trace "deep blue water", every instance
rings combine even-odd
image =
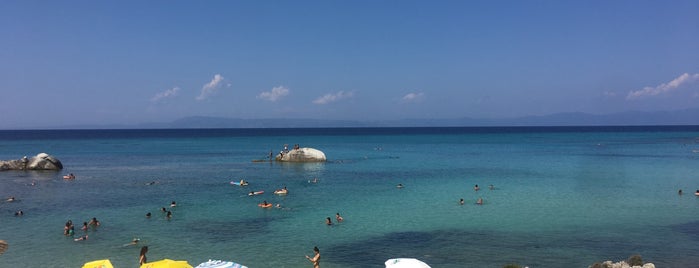
[[[0,257],[0,267],[17,267],[29,262],[55,267],[79,267],[86,261],[108,258],[118,267],[138,267],[138,246],[122,246],[135,237],[150,247],[149,260],[167,258],[188,260],[192,266],[212,258],[231,260],[253,267],[311,267],[305,257],[317,245],[321,250],[323,267],[383,267],[384,260],[397,257],[416,257],[435,267],[501,267],[509,262],[535,267],[586,267],[594,262],[609,259],[620,260],[637,253],[658,267],[691,267],[699,262],[699,199],[692,194],[699,186],[699,126],[667,126],[661,127],[379,128],[111,130],[36,130],[0,131],[0,159],[9,160],[46,151],[63,161],[65,169],[59,172],[0,171],[0,197],[17,196],[18,202],[0,202],[0,238],[9,242],[11,248]],[[329,162],[309,164],[255,162],[288,143],[324,150]],[[103,224],[96,230],[88,230],[89,240],[78,243],[62,235],[64,222],[72,220],[81,235],[80,223],[96,216]],[[175,199],[179,204],[168,221],[159,210]],[[323,220],[341,212],[346,221],[328,228]],[[284,209],[261,209],[256,204],[265,200],[283,205]],[[230,186],[229,181],[244,178],[251,182],[249,187]],[[274,196],[272,190],[286,186],[290,191],[287,196]],[[78,175],[75,181],[64,181],[61,176],[69,172]],[[265,195],[250,197],[245,194],[252,190],[265,190]],[[485,199],[482,206],[473,204],[478,197]],[[19,209],[26,213],[21,217],[12,216]],[[316,184],[307,182],[316,176],[320,181]],[[459,198],[467,200],[465,205],[458,205]],[[147,220],[144,213],[151,212],[154,216]],[[476,183],[482,190],[472,190]]]

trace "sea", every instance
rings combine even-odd
[[[502,267],[511,263],[526,267],[584,267],[607,260],[621,261],[635,254],[659,267],[696,267],[699,263],[699,197],[694,194],[699,188],[699,126],[522,127],[223,129],[44,130],[0,130],[0,160],[12,160],[45,152],[59,159],[65,168],[59,171],[0,171],[0,238],[10,245],[0,257],[0,267],[79,267],[92,260],[109,259],[115,268],[138,267],[140,247],[148,245],[147,261],[166,259],[183,260],[194,266],[211,259],[232,261],[251,267],[313,267],[305,257],[318,247],[321,255],[320,268],[383,267],[390,258],[416,258],[434,267]],[[283,163],[268,160],[270,152],[278,153],[284,145],[316,148],[324,152],[328,161],[319,163]],[[79,227],[94,217],[102,223],[85,231]],[[74,236],[62,234],[68,220],[76,226]],[[262,208],[257,205],[265,201],[281,207]],[[287,195],[274,195],[274,190],[287,187]],[[230,185],[242,179],[249,182],[248,186]],[[248,196],[250,191],[264,191],[262,195]],[[68,173],[76,175],[74,180],[62,179]],[[335,219],[337,212],[345,219],[341,223]],[[162,209],[173,212],[170,219]],[[74,241],[85,234],[89,239]]]

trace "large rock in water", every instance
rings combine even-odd
[[[0,171],[13,170],[61,170],[63,167],[61,161],[54,157],[45,153],[40,153],[35,156],[28,158],[26,156],[21,159],[15,160],[10,160],[4,161],[0,160]]]
[[[326,156],[322,151],[312,148],[308,148],[304,147],[304,148],[293,149],[289,151],[282,152],[275,157],[276,161],[289,162],[322,162],[326,161]]]

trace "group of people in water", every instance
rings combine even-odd
[[[483,205],[483,201],[482,197],[478,197],[475,203],[477,205]],[[477,192],[481,189],[480,188],[478,184],[475,184],[473,188],[474,191]],[[491,184],[488,186],[489,190],[493,190],[495,189],[494,185]],[[463,198],[462,197],[459,201],[459,204],[462,205],[465,203]]]
[[[87,221],[83,222],[83,226],[81,228],[82,231],[84,231],[84,234],[74,239],[74,241],[81,241],[86,240],[88,239],[88,235],[87,233],[90,228],[94,229],[98,227],[101,223],[95,218],[97,217],[93,217],[89,222]],[[75,231],[74,226],[72,220],[68,220],[65,224],[63,234],[66,236],[73,236],[75,235]]]

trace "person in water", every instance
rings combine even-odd
[[[460,206],[461,205],[464,205],[464,200],[462,197],[459,201]]]
[[[314,257],[312,258],[307,255],[305,257],[313,264],[313,268],[319,268],[320,255],[318,247],[317,246],[313,248],[314,252]]]
[[[172,201],[170,205],[170,207],[174,207],[177,206],[175,201]]]
[[[333,224],[331,219],[332,218],[328,217],[326,219],[326,225],[332,225]]]
[[[88,224],[87,222],[83,222],[83,226],[82,226],[81,230],[87,231],[88,229]]]
[[[148,251],[148,246],[143,246],[140,251],[139,262],[140,265],[146,264],[147,262],[146,254]]]
[[[93,217],[88,224],[90,226],[91,226],[95,227],[100,226],[100,222],[95,218],[97,217]]]
[[[340,212],[336,213],[336,221],[339,223],[343,221],[344,220],[343,217],[338,213]]]
[[[474,187],[474,191],[476,191],[480,190],[479,186],[476,184]]]
[[[172,212],[171,211],[167,211],[167,212],[166,216],[168,220],[172,218]]]
[[[397,186],[397,188],[403,188],[404,187],[402,183],[399,183]]]
[[[480,196],[477,200],[476,204],[478,205],[482,205],[483,203],[482,197],[481,199]]]
[[[86,239],[88,239],[88,235],[84,235],[82,236],[78,237],[80,238],[76,238],[73,240],[77,242],[78,241],[88,240]]]
[[[146,218],[150,218],[152,214],[149,212],[146,213]]]

